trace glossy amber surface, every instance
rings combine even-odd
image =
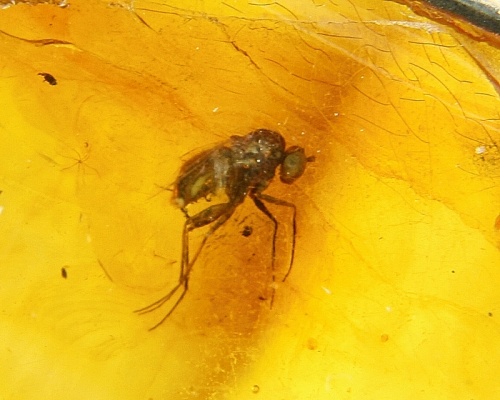
[[[404,5],[377,1],[295,2],[184,1],[181,5],[163,1],[73,1],[67,2],[22,2],[0,9],[0,238],[0,325],[0,397],[8,399],[353,399],[491,399],[498,395],[500,287],[500,188],[498,47],[414,13]],[[316,159],[291,187],[275,179],[266,192],[297,205],[297,241],[293,271],[284,284],[277,281],[273,309],[269,308],[271,226],[248,200],[206,245],[193,272],[188,296],[166,323],[152,332],[147,331],[162,315],[132,313],[163,295],[178,280],[183,214],[171,202],[172,193],[164,189],[175,180],[183,161],[221,141],[263,127],[276,131]],[[286,272],[290,241],[290,213],[273,207],[281,223],[276,275]]]

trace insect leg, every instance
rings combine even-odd
[[[188,246],[189,232],[195,228],[192,224],[192,218],[189,217],[185,222],[183,230],[183,240],[182,249],[180,274],[178,282],[166,295],[145,307],[134,311],[139,314],[143,314],[151,312],[161,307],[165,303],[184,285],[184,288],[182,293],[173,306],[160,322],[148,330],[153,330],[164,322],[172,313],[180,303],[188,289],[189,277],[189,273],[186,272],[189,259],[189,250]]]
[[[151,331],[154,330],[164,322],[174,311],[180,303],[184,297],[187,292],[188,281],[187,280],[183,282],[180,282],[165,296],[144,308],[134,311],[139,314],[143,314],[148,313],[160,307],[174,295],[180,287],[184,285],[184,289],[179,297],[175,303],[171,308],[167,314],[156,324],[152,327],[147,330]]]
[[[231,217],[238,204],[226,203],[216,205],[212,206],[194,216],[189,218],[186,222],[186,226],[189,226],[183,239],[183,250],[184,278],[188,278],[192,268],[201,252],[206,242],[211,235]],[[188,237],[188,233],[197,228],[210,224],[210,223],[214,223],[205,234],[200,245],[192,259],[193,260],[189,260]]]
[[[143,308],[134,311],[135,313],[142,314],[148,313],[155,310],[159,308],[173,296],[177,290],[181,287],[184,282],[180,281],[170,292],[156,301]]]
[[[264,194],[260,193],[255,193],[252,197],[257,207],[272,220],[275,225],[275,228],[273,234],[273,266],[274,268],[275,248],[275,244],[277,232],[277,222],[275,218],[268,210],[263,203],[262,200],[270,203],[291,208],[293,210],[292,223],[292,247],[290,260],[289,267],[282,281],[283,282],[287,279],[291,271],[293,265],[295,252],[296,232],[296,206],[292,203]],[[259,200],[258,202],[255,200]]]
[[[168,293],[160,299],[141,309],[134,311],[139,314],[145,314],[160,308],[164,303],[171,299],[174,294],[182,287],[182,293],[168,312],[158,323],[149,329],[150,331],[155,329],[163,323],[175,310],[187,293],[190,273],[195,262],[208,238],[222,225],[231,217],[236,207],[233,203],[223,203],[217,205],[211,206],[192,217],[188,217],[184,225],[183,236],[181,270],[178,284]],[[189,261],[189,232],[203,226],[214,223],[205,235],[193,259]]]
[[[149,330],[154,329],[162,323],[167,318],[168,318],[178,305],[187,291],[188,287],[188,275],[185,271],[187,270],[186,265],[189,259],[188,238],[189,232],[195,227],[191,227],[191,218],[188,217],[184,225],[182,238],[183,236],[182,259],[178,284],[173,287],[166,295],[145,307],[134,311],[134,313],[143,314],[151,312],[161,307],[166,302],[184,285],[184,289],[182,294],[164,318],[156,325]]]
[[[270,304],[271,309],[274,301],[275,291],[274,282],[275,284],[275,269],[276,247],[276,240],[277,236],[278,222],[259,197],[261,195],[254,193],[250,193],[250,196],[259,210],[261,210],[273,223],[273,228],[272,251],[272,261],[271,265],[272,269],[272,282],[273,282],[271,299]]]

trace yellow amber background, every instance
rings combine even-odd
[[[0,398],[7,399],[491,399],[499,396],[500,330],[500,189],[498,49],[487,43],[473,41],[448,27],[415,15],[403,5],[377,1],[297,2],[184,1],[171,4],[163,1],[108,2],[74,0],[66,8],[55,4],[19,4],[0,10],[0,163],[0,283]],[[287,282],[278,284],[273,308],[258,298],[270,294],[270,225],[248,201],[208,244],[194,269],[189,294],[173,316],[153,332],[147,330],[162,318],[165,308],[141,317],[131,312],[157,299],[176,282],[184,217],[165,191],[189,153],[261,126],[276,130],[317,158],[293,187],[274,182],[267,192],[296,204],[298,229],[295,264]],[[271,207],[281,222],[277,276],[285,271],[290,242],[289,212]],[[249,239],[240,234],[245,223],[254,228]],[[51,85],[38,73],[50,73],[58,83]]]

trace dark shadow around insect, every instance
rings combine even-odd
[[[182,238],[182,249],[180,273],[178,282],[166,295],[149,305],[134,312],[141,314],[149,313],[161,307],[180,290],[180,295],[163,318],[148,330],[154,330],[164,322],[176,309],[187,293],[191,271],[207,240],[219,228],[230,219],[237,207],[249,196],[260,211],[273,222],[272,251],[272,268],[274,281],[278,221],[266,206],[265,202],[290,208],[293,213],[292,231],[293,236],[289,267],[283,279],[284,282],[290,273],[294,261],[296,228],[296,206],[292,203],[261,193],[268,187],[275,175],[276,169],[280,165],[280,180],[287,184],[291,184],[304,173],[307,163],[314,161],[314,157],[307,157],[303,148],[296,146],[285,148],[285,140],[279,133],[265,129],[258,129],[244,136],[232,136],[228,142],[214,147],[195,156],[183,164],[173,188],[173,203],[181,209],[186,217]],[[199,200],[206,199],[224,195],[224,202],[209,206],[191,217],[186,208]],[[197,250],[191,259],[189,253],[189,232],[205,226],[209,226]],[[274,290],[271,305],[274,297]]]

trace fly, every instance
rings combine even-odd
[[[148,313],[159,308],[181,290],[181,294],[164,317],[151,330],[157,328],[174,312],[185,296],[188,290],[190,274],[197,259],[208,238],[229,219],[248,195],[256,206],[273,224],[272,255],[272,270],[274,270],[278,221],[264,203],[269,203],[290,208],[293,212],[292,228],[293,232],[292,246],[289,267],[283,279],[284,282],[290,273],[294,261],[296,228],[296,206],[292,203],[264,194],[263,191],[268,187],[275,175],[276,169],[280,165],[280,178],[283,183],[291,184],[304,173],[307,162],[313,162],[315,157],[307,157],[303,148],[296,146],[285,148],[285,140],[279,133],[265,129],[258,129],[244,136],[232,136],[229,141],[197,155],[185,162],[173,187],[173,202],[186,216],[182,237],[182,249],[180,273],[178,283],[164,296],[148,306],[135,311],[140,314]],[[204,226],[210,226],[201,241],[199,247],[191,259],[189,252],[189,233]],[[222,196],[225,201],[210,206],[190,216],[188,207],[202,199],[210,200],[214,197],[220,198]]]

